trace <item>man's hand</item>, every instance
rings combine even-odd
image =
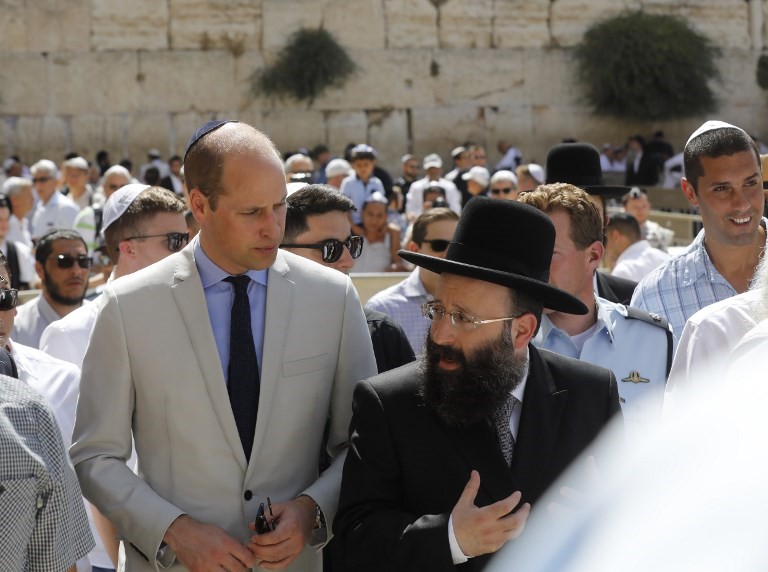
[[[178,561],[192,572],[226,569],[230,572],[245,572],[251,568],[254,561],[254,557],[251,551],[220,528],[216,526],[198,522],[187,515],[181,515],[171,525],[166,532],[163,539],[166,543],[175,553]]]
[[[521,500],[521,492],[515,492],[507,498],[486,507],[478,508],[474,503],[480,484],[479,472],[473,470],[469,480],[459,500],[451,513],[455,536],[461,550],[467,557],[472,557],[495,552],[509,540],[518,537],[522,531],[530,511],[530,506],[527,502],[514,514],[510,514]]]
[[[274,531],[265,534],[252,536],[248,547],[253,553],[256,563],[262,568],[269,570],[281,570],[290,565],[299,555],[307,543],[314,527],[316,511],[314,502],[309,496],[302,496],[295,500],[273,505],[274,519],[276,527]],[[252,522],[249,526],[254,531],[256,526]]]

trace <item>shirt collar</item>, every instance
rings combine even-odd
[[[595,298],[596,312],[596,325],[595,334],[604,329],[610,338],[612,343],[614,342],[613,325],[610,319],[609,311],[611,310],[611,303],[605,299],[599,298],[596,294]],[[547,315],[543,313],[540,329],[535,339],[537,345],[544,345],[553,330],[559,332],[566,337],[571,337],[563,331],[556,327]]]
[[[198,235],[193,240],[193,248],[194,260],[200,275],[201,281],[204,289],[220,282],[231,275],[222,269],[211,260],[205,253],[200,244]],[[267,283],[267,279],[268,269],[250,270],[246,273],[252,280],[266,287]]]
[[[419,268],[415,268],[411,273],[403,282],[403,294],[409,298],[431,298],[431,295],[427,291],[422,282],[419,273]]]

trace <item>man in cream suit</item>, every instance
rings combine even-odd
[[[286,189],[282,164],[273,144],[262,134],[245,123],[218,121],[205,124],[192,138],[184,156],[191,209],[202,230],[187,248],[148,268],[108,284],[83,365],[81,392],[71,453],[85,496],[111,520],[126,543],[127,571],[174,569],[239,571],[257,567],[319,572],[322,560],[316,551],[328,538],[337,503],[342,465],[347,450],[352,391],[356,382],[377,372],[362,308],[349,277],[278,249],[284,229]],[[276,530],[256,536],[252,528],[260,503],[271,499]],[[326,420],[330,426],[327,447],[334,463],[318,477],[318,462]],[[138,476],[124,465],[131,452],[132,434],[138,458]]]

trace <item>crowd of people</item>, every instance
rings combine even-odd
[[[15,158],[5,162],[0,212],[0,455],[12,472],[0,473],[0,521],[10,540],[0,539],[2,559],[29,570],[151,570],[186,567],[191,570],[480,570],[507,544],[512,564],[557,513],[541,502],[549,486],[586,455],[597,470],[617,462],[607,448],[591,448],[599,435],[614,430],[631,449],[662,427],[669,416],[684,415],[706,372],[724,384],[730,351],[757,356],[767,283],[765,198],[759,147],[745,130],[720,121],[707,121],[691,135],[681,153],[676,185],[700,214],[703,228],[690,245],[674,246],[674,233],[650,219],[651,204],[644,186],[656,186],[675,156],[661,134],[630,137],[624,161],[613,147],[569,141],[550,148],[544,165],[525,163],[519,148],[500,142],[501,161],[491,169],[483,146],[469,142],[452,150],[449,170],[438,154],[404,155],[396,177],[377,164],[377,151],[368,144],[350,144],[338,159],[325,146],[281,153],[263,133],[242,122],[221,120],[205,123],[191,137],[184,154],[164,162],[155,148],[135,175],[130,164],[112,165],[105,151],[92,164],[76,154],[58,164],[43,158],[27,168]],[[349,274],[406,271],[403,279],[361,303]],[[605,178],[624,164],[625,185]],[[557,553],[564,570],[576,549]]]

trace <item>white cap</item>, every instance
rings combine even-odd
[[[509,170],[499,170],[494,173],[490,180],[490,184],[494,184],[498,182],[508,182],[512,183],[517,188],[518,181],[517,177],[515,173]]]
[[[689,138],[686,143],[686,147],[690,144],[692,140],[706,132],[718,129],[725,128],[734,128],[739,130],[744,132],[744,130],[734,125],[724,122],[717,120],[708,120],[697,129]]]
[[[16,159],[12,158],[13,157],[9,157],[4,160],[2,165],[3,169],[7,171],[17,163]]]
[[[126,185],[122,187],[109,196],[104,206],[103,213],[102,232],[123,215],[139,194],[150,187],[149,185],[135,183]]]
[[[439,155],[435,154],[429,154],[424,158],[423,163],[423,168],[426,169],[435,167],[436,168],[442,168],[443,164],[442,160]]]
[[[349,175],[352,171],[350,164],[346,160],[337,158],[329,161],[325,168],[325,172],[326,178],[329,178],[341,175]]]
[[[159,149],[155,148],[150,148],[147,153],[149,157],[158,158],[162,157],[161,156]]]
[[[532,163],[528,165],[528,170],[531,176],[540,184],[545,184],[545,172],[542,166],[538,164]]]
[[[490,178],[489,170],[484,167],[479,166],[475,166],[461,176],[463,180],[473,180],[484,188],[488,186]]]
[[[69,159],[64,162],[64,167],[70,167],[85,171],[89,171],[89,166],[87,160],[82,157],[74,157]]]

